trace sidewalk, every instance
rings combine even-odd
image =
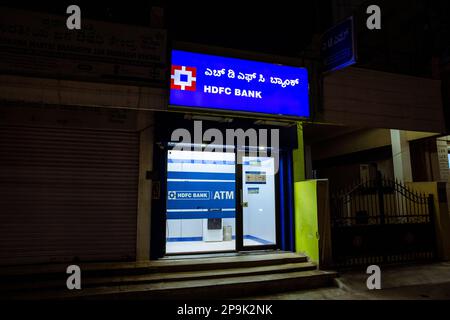
[[[365,270],[341,272],[340,277],[336,279],[337,286],[333,288],[326,288],[307,291],[300,291],[272,295],[252,297],[248,299],[291,300],[372,300],[376,299],[391,300],[399,299],[428,300],[434,299],[439,300],[450,300],[450,262],[427,264],[408,266],[401,266],[381,267],[381,290],[368,290],[366,286],[366,281],[369,275],[365,274]]]

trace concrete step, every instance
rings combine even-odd
[[[95,277],[82,275],[82,288],[89,288],[103,286],[126,285],[175,281],[185,281],[222,278],[244,276],[282,273],[314,270],[318,267],[314,263],[308,262],[302,262],[298,263],[290,263],[278,265],[259,266],[243,268],[233,268],[209,270],[156,273],[154,272],[149,272],[145,274],[133,274],[119,275]],[[17,282],[3,283],[0,289],[0,296],[2,292],[10,294],[11,292],[39,290],[41,293],[43,290],[66,289],[66,278],[50,279],[43,276],[36,278],[31,282]]]
[[[66,265],[39,266],[35,268],[0,268],[3,283],[0,287],[0,299],[95,299],[99,298],[130,299],[181,299],[242,297],[264,293],[264,294],[326,286],[333,284],[336,273],[317,270],[316,265],[308,261],[306,256],[289,252],[264,252],[260,254],[256,253],[246,254],[241,253],[224,256],[206,256],[172,257],[159,260],[131,263],[99,263],[81,264],[82,290],[69,291],[65,285],[68,276],[65,271]]]
[[[13,279],[16,277],[22,279],[29,277],[35,278],[38,275],[55,276],[62,275],[65,279],[67,266],[73,264],[79,265],[84,275],[100,276],[111,275],[136,274],[145,274],[149,272],[171,272],[194,271],[235,268],[242,268],[258,266],[281,265],[279,264],[308,262],[306,255],[289,252],[278,251],[280,252],[254,254],[238,253],[226,256],[220,255],[206,258],[202,255],[186,257],[175,257],[165,258],[158,260],[131,262],[79,263],[68,262],[67,264],[54,264],[44,265],[0,267],[0,276],[4,279]]]
[[[209,270],[233,268],[244,268],[260,266],[266,266],[279,265],[291,263],[298,263],[307,262],[308,260],[307,256],[300,254],[288,252],[278,252],[280,253],[260,254],[239,254],[232,256],[209,258],[204,258],[178,259],[174,257],[155,261],[152,265],[153,268],[159,272],[171,272],[192,271]]]
[[[247,275],[189,280],[165,281],[160,281],[152,283],[134,284],[92,287],[80,290],[48,291],[37,294],[32,292],[12,294],[5,298],[14,299],[184,299],[210,299],[244,297],[263,293],[268,294],[287,291],[314,288],[333,285],[337,273],[317,270],[303,270],[299,271],[253,275]]]

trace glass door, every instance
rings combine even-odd
[[[277,190],[276,186],[277,176],[275,158],[271,157],[253,156],[242,156],[237,167],[237,187],[239,191],[239,197],[237,229],[237,246],[238,250],[264,249],[277,248]]]
[[[166,221],[166,254],[206,253],[212,252],[235,251],[235,213],[236,209],[235,190],[236,183],[235,178],[235,152],[217,152],[169,150],[167,158],[167,198]]]

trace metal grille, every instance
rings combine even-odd
[[[346,266],[389,263],[395,263],[411,261],[432,260],[436,258],[434,217],[433,210],[433,196],[419,193],[411,190],[401,183],[378,176],[376,179],[360,182],[333,194],[331,198],[332,236],[333,259],[336,266]]]

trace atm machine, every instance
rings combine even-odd
[[[203,240],[206,242],[216,242],[223,241],[223,233],[222,218],[210,218],[206,219],[203,219]]]

